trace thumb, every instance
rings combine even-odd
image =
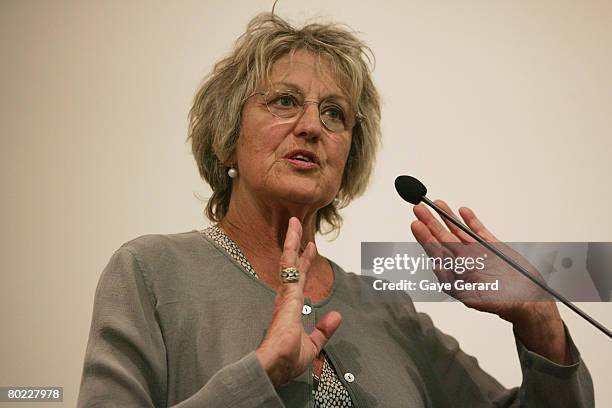
[[[323,318],[318,321],[313,331],[310,335],[311,340],[317,349],[317,354],[320,352],[327,342],[335,332],[341,323],[342,317],[339,312],[331,311],[326,314]]]

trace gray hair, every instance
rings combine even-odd
[[[263,13],[254,17],[249,23],[245,32],[237,40],[231,53],[216,64],[197,91],[189,116],[188,138],[201,176],[211,186],[213,193],[206,205],[205,214],[211,221],[218,222],[226,215],[230,204],[232,184],[225,165],[233,154],[240,134],[241,114],[244,100],[269,78],[273,64],[280,58],[301,49],[330,58],[336,75],[345,87],[353,107],[363,117],[353,128],[351,145],[336,203],[331,203],[317,211],[316,232],[327,233],[340,229],[342,218],[338,211],[364,192],[371,176],[380,140],[380,98],[371,76],[374,64],[373,54],[367,45],[363,42],[346,26],[332,23],[327,24],[313,23],[297,28],[272,13]],[[327,223],[330,227],[324,232],[322,223]]]

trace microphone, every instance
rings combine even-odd
[[[406,201],[414,205],[419,204],[426,195],[427,189],[419,180],[411,176],[401,175],[403,176],[398,176],[395,180],[395,187],[399,195]]]
[[[414,205],[423,202],[432,208],[442,217],[446,219],[477,241],[531,281],[576,313],[610,338],[612,338],[612,333],[604,326],[568,300],[562,295],[535,277],[518,263],[468,228],[468,227],[453,217],[426,197],[427,189],[424,184],[417,179],[411,176],[402,175],[395,178],[395,186],[398,193],[404,200]]]

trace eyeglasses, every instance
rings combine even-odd
[[[332,99],[325,99],[320,101],[304,99],[304,95],[297,91],[287,90],[273,90],[265,92],[257,92],[250,95],[249,98],[255,95],[262,95],[268,110],[271,114],[279,118],[294,118],[300,115],[304,112],[306,103],[312,103],[318,106],[320,120],[325,129],[334,133],[340,133],[347,130],[352,130],[356,123],[361,122],[364,118],[360,113],[354,114],[346,113],[346,109]]]

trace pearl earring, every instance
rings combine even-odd
[[[341,200],[337,197],[336,196],[333,200],[333,206],[336,207],[339,205],[340,201]]]
[[[238,170],[232,167],[230,167],[227,172],[230,178],[235,179],[238,175]]]

